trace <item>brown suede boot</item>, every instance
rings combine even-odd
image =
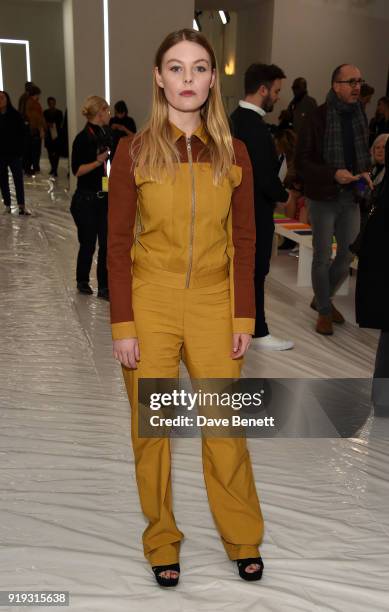
[[[332,322],[339,324],[344,324],[345,320],[342,314],[337,310],[333,304],[332,302],[331,304],[331,310]],[[310,306],[313,310],[317,311],[315,298],[313,298],[311,303]]]
[[[321,334],[324,335],[333,335],[332,314],[319,314],[316,325],[316,332]]]

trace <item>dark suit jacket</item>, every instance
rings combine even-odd
[[[238,107],[231,115],[232,128],[234,136],[245,143],[252,163],[254,180],[254,191],[255,213],[257,220],[272,219],[274,208],[276,202],[286,202],[288,198],[288,193],[283,186],[278,176],[279,164],[273,140],[269,130],[262,118],[258,113],[250,109]],[[258,229],[261,224],[257,224]]]
[[[336,169],[332,168],[324,161],[323,154],[323,148],[326,123],[327,109],[327,105],[323,104],[312,111],[306,119],[302,127],[297,144],[295,159],[295,167],[298,175],[302,178],[304,185],[304,194],[309,198],[315,200],[332,200],[336,199],[338,193],[339,187],[335,181],[335,177]]]
[[[307,117],[317,106],[316,100],[307,94],[306,94],[296,103],[292,100],[287,109],[292,113],[293,121],[293,128],[298,135],[301,130],[303,124]]]

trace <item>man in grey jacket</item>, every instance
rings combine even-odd
[[[332,303],[331,299],[347,276],[352,257],[349,247],[358,234],[360,227],[360,215],[359,206],[356,200],[356,190],[372,188],[372,183],[368,171],[371,165],[368,141],[368,129],[366,117],[359,100],[361,84],[363,83],[359,69],[354,65],[344,64],[334,70],[331,81],[331,88],[324,104],[312,111],[303,125],[296,151],[296,169],[304,182],[304,193],[308,199],[313,238],[312,283],[315,296],[310,306],[319,312],[315,331],[324,335],[333,335],[333,323],[344,323],[344,318]],[[336,239],[337,247],[335,260],[331,260],[333,235]]]

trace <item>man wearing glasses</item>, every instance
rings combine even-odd
[[[359,100],[361,86],[363,82],[359,69],[353,65],[343,64],[335,69],[332,75],[331,88],[324,103],[310,114],[303,126],[296,152],[296,167],[304,182],[304,193],[308,199],[313,238],[312,282],[314,293],[311,307],[318,312],[316,331],[324,335],[333,335],[333,323],[344,324],[344,318],[332,303],[332,297],[347,276],[352,257],[349,246],[355,239],[360,229],[360,211],[356,198],[357,190],[373,188],[368,171],[371,165],[368,143],[368,131],[367,120]],[[333,235],[337,243],[336,258],[331,262]]]

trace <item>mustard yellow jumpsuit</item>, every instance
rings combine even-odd
[[[190,138],[175,126],[170,124],[180,159],[175,176],[158,182],[141,175],[134,167],[130,152],[130,137],[121,139],[111,169],[109,191],[108,269],[113,339],[139,337],[140,359],[137,370],[122,368],[131,408],[131,430],[137,481],[142,509],[149,523],[143,535],[144,554],[152,566],[177,563],[183,534],[177,527],[172,506],[170,438],[143,438],[138,436],[138,379],[143,378],[178,378],[180,358],[184,360],[191,378],[239,378],[243,359],[231,359],[233,332],[253,333],[255,320],[254,275],[255,231],[252,170],[245,144],[234,139],[235,161],[228,175],[219,186],[215,186],[207,146],[207,134],[202,124]],[[263,534],[263,522],[245,438],[202,437],[203,470],[210,507],[228,557],[232,560],[259,556],[258,548]]]

